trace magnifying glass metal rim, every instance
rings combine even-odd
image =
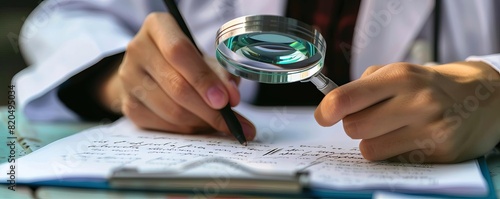
[[[228,39],[235,36],[252,33],[269,33],[286,34],[292,36],[294,36],[314,44],[318,51],[324,55],[326,48],[326,43],[322,35],[315,29],[309,25],[300,21],[294,19],[281,16],[269,15],[250,15],[236,18],[227,22],[217,31],[216,42],[216,46]]]
[[[233,74],[248,79],[265,83],[271,83],[275,84],[282,83],[287,83],[306,80],[314,75],[319,73],[323,65],[324,56],[326,51],[326,44],[324,39],[321,34],[317,30],[306,24],[297,20],[280,16],[266,15],[254,15],[236,18],[224,24],[217,32],[216,40],[217,58],[223,67]],[[233,60],[229,54],[234,53],[223,49],[225,47],[224,42],[233,37],[248,34],[280,34],[292,38],[297,38],[305,41],[314,46],[314,47],[321,57],[318,61],[309,64],[305,67],[294,69],[290,69],[286,71],[261,68],[254,67],[255,64],[251,64],[251,62],[258,62],[249,59],[243,60]]]

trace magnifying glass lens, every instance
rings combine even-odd
[[[279,65],[286,69],[286,68],[290,69],[287,65],[302,61],[314,56],[317,51],[310,43],[300,39],[278,34],[271,34],[265,33],[261,34],[255,33],[256,34],[251,34],[236,36],[228,39],[225,43],[229,49],[239,55],[244,56],[252,60],[262,62]]]
[[[324,56],[326,49],[326,44],[324,39],[318,31],[306,24],[294,19],[279,16],[261,15],[256,15],[237,18],[230,21],[223,25],[217,33],[216,40],[216,56],[220,64],[233,74],[248,79],[264,83],[278,84],[295,82],[300,81],[311,81],[324,93],[328,92],[336,86],[333,82],[320,73],[324,60]]]

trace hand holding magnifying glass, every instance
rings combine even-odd
[[[325,95],[338,86],[331,80],[320,73],[323,66],[326,47],[325,40],[319,32],[310,26],[294,19],[279,16],[261,15],[247,16],[234,19],[228,22],[221,27],[217,33],[216,40],[216,56],[220,64],[233,74],[247,79],[264,83],[276,84],[297,82],[298,81],[305,82],[310,81]]]

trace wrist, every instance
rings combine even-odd
[[[102,100],[102,94],[101,89],[104,88],[104,82],[108,82],[117,69],[116,62],[121,61],[122,53],[105,58],[96,64],[75,75],[62,84],[58,90],[58,96],[62,103],[84,120],[91,121],[99,121],[105,119],[112,120],[112,121],[117,119],[122,116],[117,112],[112,111]]]
[[[462,83],[470,82],[482,79],[489,81],[500,80],[500,74],[492,67],[488,64],[480,61],[468,61],[466,62],[456,62],[439,65],[433,66],[432,67],[435,71],[441,75]]]
[[[121,98],[123,91],[121,83],[119,79],[118,71],[119,63],[117,63],[111,71],[96,82],[97,92],[96,100],[105,108],[109,111],[117,114],[121,114]]]

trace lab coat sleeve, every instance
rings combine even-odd
[[[491,54],[493,55],[477,56],[471,56],[466,59],[466,61],[481,61],[488,64],[494,68],[494,69],[500,73],[500,54]]]
[[[57,97],[57,90],[60,85],[74,75],[97,63],[104,57],[123,52],[135,33],[132,27],[111,12],[107,11],[102,0],[98,7],[96,1],[81,1],[54,0],[45,1],[32,12],[25,22],[19,36],[20,49],[29,67],[17,74],[13,80],[16,90],[19,107],[25,114],[28,119],[36,121],[58,121],[79,120],[78,116],[62,104]],[[123,1],[124,5],[129,1]]]

